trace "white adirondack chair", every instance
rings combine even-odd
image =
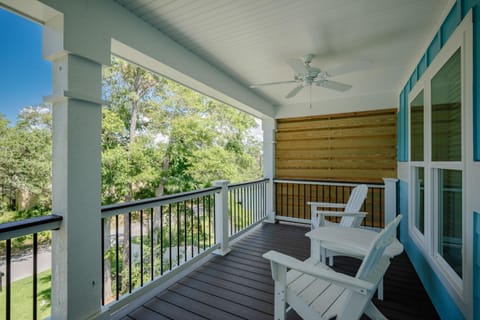
[[[364,183],[355,187],[352,191],[346,204],[319,202],[307,202],[311,207],[311,227],[314,229],[326,225],[336,225],[344,227],[359,227],[367,213],[365,212],[359,212],[361,207],[366,198],[368,192],[368,188]],[[326,255],[329,259],[329,265],[333,267],[335,251],[334,248],[326,248]],[[338,224],[325,220],[325,216],[340,217],[342,218]],[[345,211],[336,211],[322,210],[322,208],[341,208]]]
[[[349,227],[359,227],[367,213],[365,212],[360,212],[361,207],[366,198],[368,191],[368,186],[362,184],[355,187],[351,193],[348,201],[346,204],[319,202],[307,202],[311,207],[311,223],[312,229],[314,229],[327,224],[331,224],[333,223],[325,220],[325,216],[341,217],[340,226]],[[339,211],[325,210],[324,208],[344,209],[344,211]]]
[[[271,261],[272,276],[275,282],[274,309],[274,316],[276,320],[284,320],[285,318],[287,304],[292,308],[304,319],[329,319],[336,316],[338,320],[347,319],[345,320],[359,319],[364,313],[372,319],[387,319],[374,305],[371,299],[378,285],[390,264],[390,259],[383,253],[386,247],[392,243],[396,236],[396,229],[402,217],[400,214],[385,229],[381,231],[372,243],[368,253],[365,257],[355,277],[335,272],[328,267],[312,258],[302,261],[275,251],[270,251],[262,256]]]

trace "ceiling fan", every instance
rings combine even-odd
[[[281,84],[292,83],[299,83],[299,85],[289,92],[284,98],[291,98],[298,94],[304,87],[310,87],[314,85],[342,92],[349,90],[352,86],[348,84],[341,83],[336,81],[329,80],[328,78],[342,74],[352,72],[361,69],[363,69],[368,62],[363,61],[359,63],[339,66],[329,70],[325,71],[315,67],[309,66],[315,54],[307,54],[302,60],[293,58],[286,60],[287,64],[294,70],[294,80],[264,83],[251,85],[251,88]]]

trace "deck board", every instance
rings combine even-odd
[[[304,236],[308,229],[284,224],[263,224],[246,237],[232,246],[232,252],[224,257],[215,257],[205,264],[178,282],[126,316],[122,319],[273,319],[273,281],[271,277],[269,262],[260,256],[267,251],[273,249],[303,260],[309,256],[310,246],[308,238]],[[439,319],[437,314],[426,293],[407,256],[404,253],[394,259],[384,278],[384,301],[374,300],[375,305],[390,319]],[[353,275],[361,263],[356,259],[344,257],[336,257],[334,270]],[[286,315],[289,320],[300,318],[293,310]]]
[[[196,320],[201,320],[206,318],[201,316],[184,309],[161,299],[155,297],[145,304],[145,306],[156,312],[165,316],[173,319],[178,318]]]

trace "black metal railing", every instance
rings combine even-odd
[[[159,278],[185,263],[216,246],[215,231],[215,193],[219,191],[221,187],[214,187],[201,190],[107,206],[102,207],[102,273],[103,277],[102,304],[107,304],[120,299],[146,284]]]
[[[5,259],[5,308],[4,319],[9,320],[15,318],[12,308],[12,290],[14,283],[12,280],[12,240],[19,238],[32,236],[32,302],[31,309],[32,319],[37,319],[38,313],[38,250],[39,244],[38,237],[38,233],[58,229],[62,220],[62,216],[53,215],[49,215],[0,224],[0,242],[6,241],[3,248]],[[16,307],[24,309],[29,307],[23,304],[21,305],[16,305]],[[2,280],[0,275],[0,283]]]
[[[274,180],[275,186],[275,210],[277,219],[283,219],[300,222],[305,222],[310,220],[310,208],[306,202],[322,202],[345,203],[348,201],[352,189],[360,183],[357,182],[353,183],[322,181],[313,181],[295,180],[280,179]],[[368,213],[362,223],[363,226],[384,228],[385,214],[384,192],[385,187],[384,184],[378,184],[368,183],[368,192],[367,197],[360,210]],[[326,218],[338,222],[340,218]]]
[[[263,179],[244,183],[233,184],[228,186],[229,218],[229,237],[233,236],[263,220],[267,215],[267,185],[270,179]]]
[[[267,195],[269,178],[250,182],[228,185],[222,180],[218,186],[195,191],[105,206],[101,208],[101,237],[100,242],[102,250],[102,282],[101,301],[103,305],[108,305],[109,312],[115,311],[152,288],[170,281],[192,266],[199,263],[211,252],[222,254],[228,253],[228,242],[262,221],[267,215]],[[31,236],[32,268],[33,281],[32,288],[33,296],[32,315],[33,319],[39,318],[38,305],[39,278],[38,273],[38,249],[45,231],[60,229],[62,216],[51,215],[0,225],[0,256],[5,256],[5,319],[19,318],[12,311],[12,304],[16,312],[19,303],[12,302],[12,270],[18,266],[12,263],[12,256],[15,256],[15,248],[11,246],[20,237]],[[48,301],[50,298],[51,280],[49,272],[48,277]],[[52,252],[54,262],[56,252]],[[25,309],[25,304],[20,307]]]

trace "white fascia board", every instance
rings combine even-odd
[[[110,64],[110,53],[124,57],[141,66],[148,62],[148,68],[198,91],[260,117],[274,117],[274,107],[272,103],[263,98],[231,76],[188,50],[114,1],[98,1],[78,0],[74,1],[56,0],[40,0],[64,13],[65,37],[65,49],[70,52],[81,55],[103,64]]]
[[[223,88],[226,90],[219,90],[217,86],[212,86],[216,83],[229,86],[221,79],[211,79],[210,85],[191,77],[190,75],[186,74],[143,53],[112,38],[112,54],[140,65],[145,68],[151,71],[162,75],[196,91],[235,107],[243,111],[260,118],[273,118],[274,111],[272,105],[255,95],[251,98],[250,94],[242,94],[241,90],[246,90],[241,87],[236,89],[231,87],[239,96],[233,97],[227,94],[229,88]]]
[[[0,0],[0,6],[12,12],[22,14],[23,17],[42,24],[59,14],[59,12],[53,9],[48,7],[37,1],[33,0],[24,0],[20,1],[16,0]]]

